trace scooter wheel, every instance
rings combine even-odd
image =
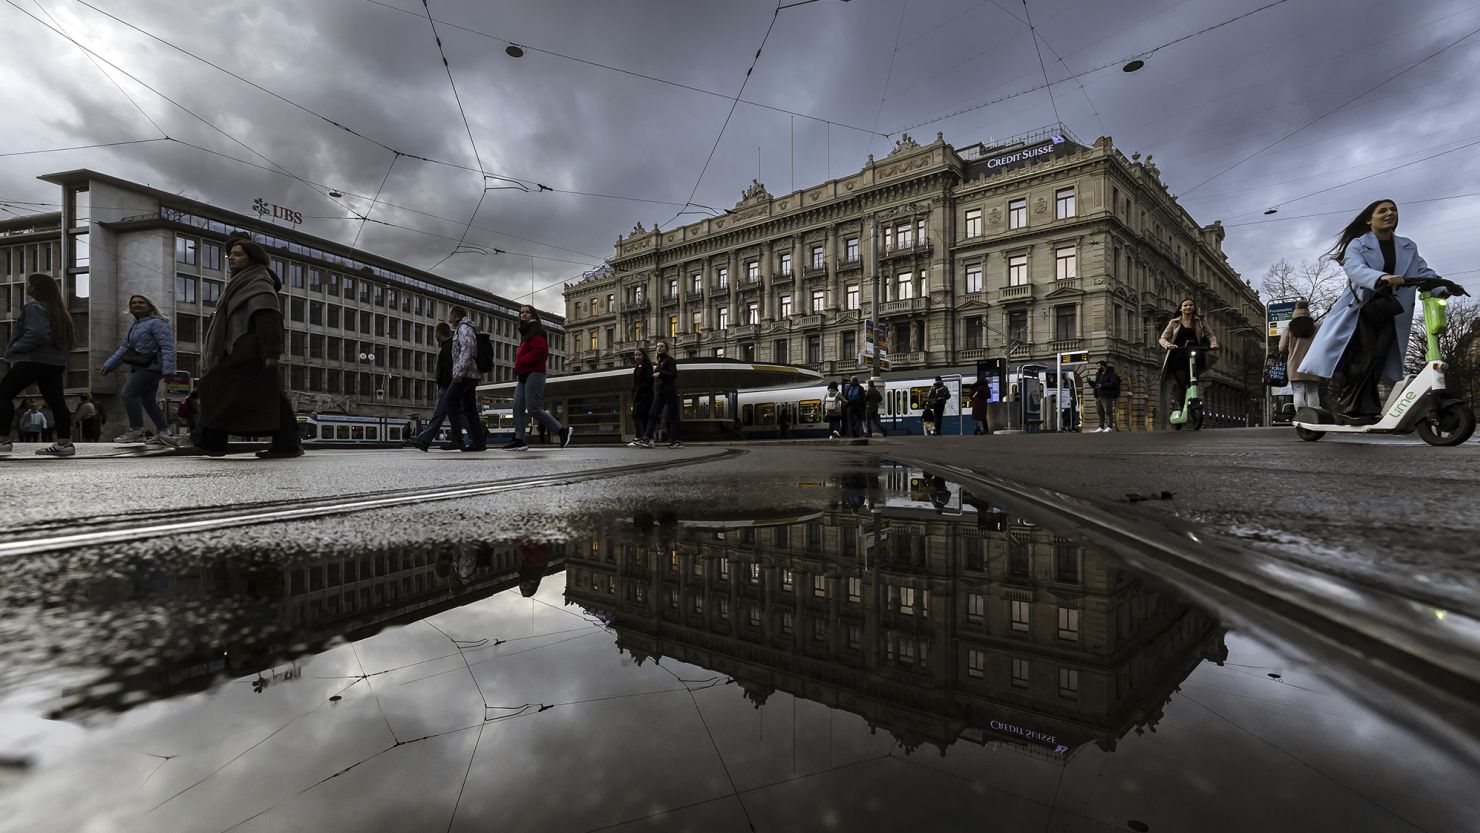
[[[1295,429],[1297,436],[1304,441],[1313,442],[1317,441],[1324,437],[1326,432],[1320,431],[1316,431],[1297,426]]]
[[[1441,447],[1454,446],[1464,443],[1473,435],[1476,427],[1476,418],[1473,410],[1463,402],[1452,400],[1442,404],[1428,415],[1417,422],[1414,427],[1419,436],[1428,444]]]
[[[1199,431],[1203,426],[1204,418],[1204,414],[1201,408],[1194,408],[1191,413],[1190,422],[1193,431]]]

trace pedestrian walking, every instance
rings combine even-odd
[[[865,392],[856,375],[850,377],[844,388],[845,412],[848,436],[857,438],[864,436],[865,410]]]
[[[825,417],[829,426],[830,433],[829,437],[835,439],[841,436],[840,432],[842,428],[846,403],[840,390],[837,382],[829,382],[824,397]]]
[[[438,322],[434,330],[434,336],[439,345],[439,352],[435,369],[436,403],[433,413],[424,427],[410,440],[409,444],[423,451],[427,451],[448,417],[450,404],[447,395],[452,383],[452,328],[446,321]],[[455,427],[450,433],[448,442],[440,446],[445,450],[457,450],[463,447],[463,433]]]
[[[29,398],[22,401],[22,407],[17,423],[20,441],[24,443],[32,443],[41,442],[43,433],[47,423],[44,412]]]
[[[85,392],[80,395],[79,404],[73,415],[74,429],[73,436],[83,442],[94,443],[100,442],[102,425],[97,407],[90,393]]]
[[[682,448],[682,421],[677,382],[678,372],[675,360],[670,354],[667,342],[661,341],[656,344],[656,359],[653,372],[655,387],[654,403],[648,417],[644,435],[633,441],[632,445],[648,448],[653,448],[653,439],[660,415],[667,413],[668,448]]]
[[[939,437],[943,430],[947,404],[951,397],[949,390],[944,383],[942,377],[938,376],[934,378],[934,383],[927,396],[935,423],[934,434]]]
[[[450,347],[451,368],[450,383],[445,395],[447,416],[451,425],[451,434],[456,437],[465,435],[458,450],[466,452],[481,452],[487,450],[487,435],[478,413],[476,389],[482,377],[477,364],[478,332],[465,308],[455,305],[449,309],[447,322],[451,330]]]
[[[639,347],[633,353],[634,367],[633,371],[631,416],[633,421],[635,439],[645,435],[649,415],[653,407],[654,395],[654,367],[645,348]]]
[[[786,404],[780,404],[778,408],[777,418],[778,422],[778,432],[779,438],[784,439],[788,438],[792,422],[791,407]]]
[[[865,396],[865,405],[867,417],[865,428],[865,435],[871,437],[875,426],[881,436],[887,436],[887,432],[882,423],[880,415],[883,402],[883,395],[871,378]]]
[[[9,433],[14,415],[14,399],[17,394],[34,384],[53,413],[57,441],[35,452],[42,456],[69,457],[76,454],[71,438],[71,415],[62,393],[68,354],[74,345],[75,336],[72,319],[55,280],[48,274],[31,273],[26,280],[27,300],[11,327],[11,337],[3,356],[10,368],[0,380],[0,436],[0,453],[9,453],[13,449]],[[43,416],[43,422],[33,431],[38,434],[46,430]],[[42,414],[37,410],[30,425]],[[32,433],[23,422],[22,432]]]
[[[229,435],[271,435],[271,447],[255,455],[263,460],[302,456],[301,439],[292,406],[283,392],[277,367],[283,351],[285,327],[278,294],[283,283],[271,269],[268,255],[261,246],[248,238],[231,238],[227,246],[227,262],[231,276],[206,330],[201,357],[202,376],[197,385],[200,396],[200,437],[198,447],[212,457],[227,454]]]
[[[1115,432],[1115,404],[1121,392],[1121,381],[1115,369],[1105,360],[1100,360],[1097,364],[1097,371],[1090,381],[1096,404],[1099,427],[1094,430],[1098,432]]]
[[[100,374],[106,376],[123,364],[133,369],[120,395],[128,418],[128,431],[114,439],[115,444],[125,445],[140,444],[177,446],[180,441],[170,433],[167,419],[160,407],[157,395],[160,380],[176,372],[176,348],[168,321],[151,299],[141,294],[134,294],[129,299],[130,327],[121,344],[102,366]],[[157,431],[152,435],[146,435],[143,424],[146,413]]]
[[[1293,316],[1280,338],[1279,351],[1285,358],[1288,378],[1293,390],[1294,406],[1297,412],[1306,407],[1320,408],[1319,384],[1322,377],[1298,370],[1313,343],[1319,327],[1310,314],[1308,300],[1297,301]]]
[[[985,435],[990,433],[987,422],[987,408],[990,398],[990,392],[989,387],[985,380],[979,378],[977,382],[973,387],[970,396],[971,415],[976,424],[973,434],[978,435]]]
[[[542,400],[547,377],[548,339],[543,323],[535,309],[527,304],[520,307],[519,315],[521,340],[516,351],[514,371],[517,379],[513,403],[514,439],[503,448],[515,451],[528,451],[526,438],[531,416],[560,440],[560,448],[568,447],[575,431],[569,426],[562,426],[543,406]]]

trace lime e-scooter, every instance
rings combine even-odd
[[[1327,409],[1307,407],[1297,412],[1293,424],[1298,437],[1307,441],[1317,441],[1327,433],[1352,434],[1407,434],[1415,431],[1428,444],[1438,446],[1456,446],[1468,440],[1476,428],[1476,416],[1469,404],[1451,395],[1446,388],[1445,373],[1447,366],[1440,358],[1438,338],[1447,331],[1446,298],[1432,297],[1431,291],[1442,286],[1452,295],[1466,295],[1464,288],[1441,278],[1404,279],[1405,285],[1416,285],[1423,312],[1427,344],[1424,367],[1417,374],[1410,374],[1394,386],[1385,404],[1379,421],[1369,425],[1345,424]]]
[[[1198,356],[1202,355],[1206,364],[1211,365],[1213,356],[1211,348],[1197,345],[1186,347],[1189,366],[1189,379],[1181,408],[1171,411],[1168,421],[1174,430],[1181,430],[1185,424],[1195,431],[1202,427],[1204,418],[1203,403],[1197,366]]]

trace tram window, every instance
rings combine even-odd
[[[365,430],[363,426],[352,426],[350,437],[353,440],[363,440]]]
[[[918,386],[909,388],[909,406],[911,411],[924,409],[930,387]]]
[[[300,423],[300,433],[303,439],[312,440],[318,438],[318,431],[317,426],[305,423]]]
[[[350,427],[341,425],[336,428],[336,433],[337,439],[344,440],[350,439]]]
[[[797,424],[817,424],[822,422],[821,400],[805,400],[798,403],[797,416],[798,414]]]
[[[765,403],[757,406],[758,410],[757,420],[757,424],[764,425],[772,425],[776,424],[776,407],[775,403]]]
[[[387,429],[388,435],[388,439],[393,440],[398,440],[402,439],[401,432],[402,434],[402,426],[389,426]]]
[[[742,425],[747,426],[754,425],[754,406],[751,404],[746,404],[741,406],[741,415]]]
[[[379,426],[368,426],[364,429],[366,433],[365,438],[368,440],[379,440]]]

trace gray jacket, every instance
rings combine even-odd
[[[66,367],[68,354],[58,346],[53,339],[51,322],[44,307],[39,301],[32,299],[24,305],[13,326],[11,339],[4,355],[5,360],[12,364],[28,362]]]

